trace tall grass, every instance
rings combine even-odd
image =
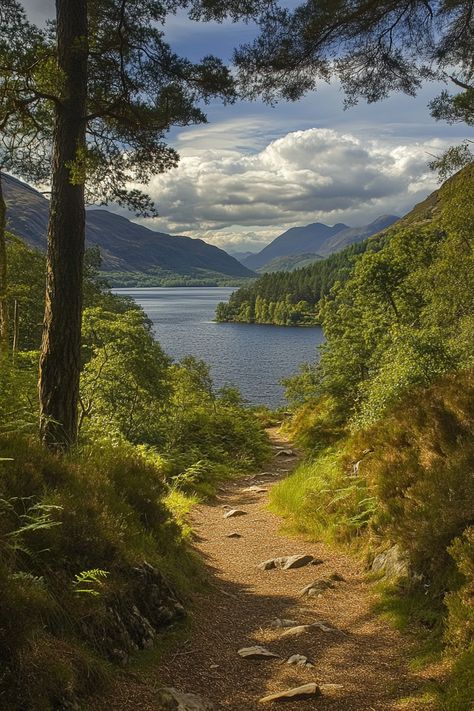
[[[445,711],[470,711],[474,703],[474,676],[472,672],[474,642],[474,374],[472,370],[444,376],[430,387],[414,391],[369,429],[339,438],[338,444],[323,448],[328,412],[324,403],[308,421],[301,410],[292,427],[301,429],[300,443],[310,439],[309,456],[290,477],[278,484],[271,492],[271,507],[285,517],[288,527],[319,539],[362,547],[370,559],[377,551],[397,544],[408,565],[410,576],[392,588],[384,587],[383,608],[398,624],[420,632],[424,647],[439,654],[442,649],[452,670],[446,685],[437,695],[438,707]]]

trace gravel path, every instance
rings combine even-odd
[[[225,711],[253,711],[279,706],[273,703],[262,705],[258,700],[267,694],[308,683],[342,685],[342,688],[325,688],[321,697],[286,702],[283,707],[289,711],[312,709],[324,711],[385,711],[401,708],[400,699],[414,692],[420,681],[407,668],[408,641],[372,612],[375,595],[358,561],[324,545],[280,533],[281,519],[266,509],[268,493],[243,490],[256,484],[268,489],[297,463],[296,457],[276,456],[270,474],[227,484],[216,501],[196,508],[192,517],[197,549],[204,558],[213,578],[208,593],[194,596],[192,626],[188,639],[162,659],[158,668],[138,675],[123,675],[110,697],[90,707],[98,711],[150,711],[156,708],[153,689],[163,685],[198,694],[219,703]],[[260,570],[257,565],[271,557],[310,554],[323,562],[292,570]],[[301,625],[321,621],[333,631],[314,628],[299,635],[284,635],[282,629],[271,629],[271,622],[277,618],[289,618]],[[240,648],[261,645],[278,654],[280,658],[257,661],[242,658],[236,653]],[[313,597],[301,596],[301,589],[317,580],[328,580],[334,574],[343,578],[331,588]],[[314,667],[291,667],[285,661],[293,654],[303,654]],[[225,519],[226,507],[242,509],[246,515]],[[289,445],[270,432],[276,449]],[[241,538],[228,538],[231,532],[239,533]]]

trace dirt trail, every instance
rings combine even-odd
[[[227,484],[216,501],[196,508],[192,518],[197,541],[196,546],[208,565],[214,581],[209,593],[197,595],[194,601],[193,623],[188,639],[164,658],[152,675],[149,671],[139,676],[124,675],[112,697],[93,709],[148,711],[155,708],[153,689],[163,684],[207,697],[229,711],[251,711],[279,705],[258,703],[266,694],[311,682],[342,685],[342,689],[327,690],[322,697],[284,703],[286,711],[310,709],[325,711],[384,711],[400,708],[399,700],[413,692],[419,684],[407,667],[408,642],[372,611],[375,596],[358,561],[319,543],[306,542],[302,537],[291,537],[280,533],[281,519],[266,509],[267,492],[244,492],[245,488],[257,483],[268,489],[296,465],[296,457],[276,456],[270,474]],[[272,557],[309,553],[324,562],[292,570],[259,570],[258,564]],[[282,630],[272,630],[269,623],[276,618],[289,618],[303,624],[321,620],[336,631],[326,632],[317,628],[299,636],[282,636]],[[345,579],[317,597],[300,596],[302,588],[315,580],[326,579],[336,572]],[[260,661],[242,659],[237,654],[238,649],[256,644],[265,646],[279,655],[279,659]],[[285,661],[293,654],[304,654],[315,668],[290,667]],[[225,520],[225,505],[243,509],[247,515]],[[271,432],[275,449],[289,444]],[[234,531],[241,534],[242,538],[227,538]]]

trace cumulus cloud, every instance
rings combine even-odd
[[[201,237],[220,246],[256,249],[289,227],[319,221],[330,223],[345,222],[351,225],[365,224],[382,213],[402,214],[437,185],[427,166],[428,154],[443,148],[441,141],[428,145],[420,142],[404,145],[392,145],[376,140],[361,140],[352,134],[329,129],[313,128],[290,133],[271,142],[262,149],[250,154],[245,147],[238,150],[197,150],[194,156],[188,148],[177,169],[153,179],[147,189],[156,201],[161,217],[159,224],[149,224],[154,228]]]

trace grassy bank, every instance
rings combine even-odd
[[[319,451],[311,452],[292,475],[272,489],[271,502],[272,508],[286,518],[288,526],[313,538],[347,546],[364,559],[368,570],[376,555],[395,547],[405,572],[395,581],[389,577],[381,584],[381,608],[399,626],[418,635],[420,664],[442,659],[449,670],[443,683],[428,691],[438,708],[447,711],[468,711],[474,699],[474,680],[472,676],[474,645],[474,372],[466,371],[442,378],[428,388],[415,390],[372,427],[347,434],[325,448],[321,434],[321,422],[328,411],[322,406],[319,420],[316,405],[311,422],[301,416],[293,421],[293,434],[299,442],[319,441]]]

